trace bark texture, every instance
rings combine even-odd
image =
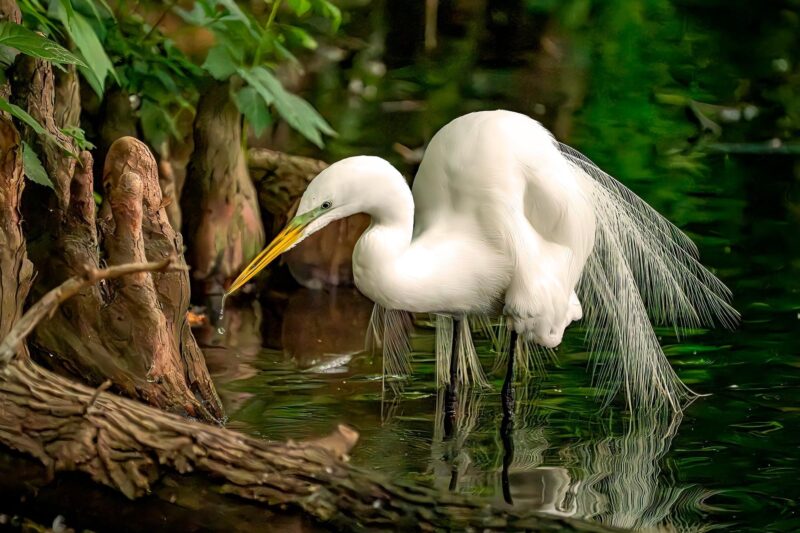
[[[183,226],[188,246],[189,261],[193,266],[192,276],[200,289],[207,293],[219,293],[228,280],[232,279],[264,246],[265,235],[255,190],[251,181],[241,143],[241,116],[231,96],[231,82],[212,82],[200,98],[194,125],[194,150],[187,169],[187,178],[182,196]]]
[[[22,219],[20,207],[25,181],[19,132],[8,114],[0,111],[0,337],[5,337],[22,313],[23,306],[31,286],[33,274],[33,266],[27,255],[25,238],[22,229]],[[21,19],[19,10],[14,1],[0,0],[0,21],[19,23]],[[0,87],[0,97],[8,99],[10,95],[9,83],[3,83]]]
[[[46,363],[97,385],[110,378],[117,390],[163,408],[211,420],[222,418],[222,410],[202,356],[185,318],[189,303],[189,276],[185,270],[156,274],[142,273],[112,282],[85,287],[36,330],[32,343]],[[68,278],[99,267],[102,260],[110,265],[180,257],[183,246],[181,235],[173,230],[164,211],[155,160],[144,144],[131,137],[121,138],[109,147],[103,174],[104,202],[99,218],[96,214],[91,153],[83,151],[77,159],[44,135],[27,130],[27,140],[37,151],[54,186],[53,191],[38,187],[27,197],[30,233],[28,250],[39,274],[31,295],[39,297]],[[77,77],[70,70],[56,78],[50,63],[26,57],[16,62],[13,79],[13,98],[70,151],[78,153],[77,145],[59,128],[77,125],[80,107]]]
[[[272,506],[300,509],[324,523],[345,529],[425,530],[474,528],[478,530],[531,529],[542,531],[611,531],[605,527],[569,519],[556,518],[514,510],[501,510],[477,499],[439,493],[426,487],[395,484],[379,475],[349,466],[340,456],[354,444],[354,431],[341,427],[327,439],[309,443],[279,443],[256,440],[239,433],[186,420],[115,395],[87,388],[25,361],[14,361],[6,367],[0,380],[0,443],[40,460],[50,472],[79,471],[133,499],[152,493],[161,494],[165,476],[191,474],[202,477],[216,492]]]
[[[368,215],[358,214],[329,224],[322,230],[312,235],[301,245],[288,252],[284,259],[295,279],[304,286],[314,288],[352,284],[352,253],[357,241],[370,222]],[[277,233],[294,213],[302,195],[311,180],[329,165],[325,162],[310,158],[291,155],[263,148],[248,150],[248,159],[262,209],[271,216],[273,233]]]

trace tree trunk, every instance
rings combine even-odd
[[[27,256],[25,239],[22,230],[22,219],[20,211],[20,204],[25,183],[21,146],[19,134],[10,116],[4,112],[0,112],[0,337],[4,338],[21,315],[23,306],[31,286],[33,274],[33,265]],[[21,19],[19,10],[14,2],[0,0],[0,20],[19,23]],[[9,83],[3,83],[0,87],[0,97],[8,99],[10,95]]]
[[[241,116],[231,96],[232,82],[212,82],[200,98],[194,125],[194,149],[187,171],[186,182],[182,196],[183,231],[187,239],[189,261],[193,266],[192,276],[198,288],[207,294],[220,293],[226,282],[233,278],[264,246],[264,231],[255,190],[250,178],[241,142]]]
[[[109,265],[181,256],[182,238],[170,226],[163,207],[156,163],[146,146],[131,137],[120,139],[110,147],[104,171],[105,201],[98,221],[96,215],[91,154],[83,151],[78,160],[51,140],[53,136],[74,153],[79,148],[59,128],[77,125],[80,107],[77,77],[69,70],[55,79],[50,63],[29,57],[19,57],[13,70],[13,99],[47,129],[50,137],[26,129],[28,142],[39,155],[53,185],[53,191],[35,186],[26,197],[29,230],[29,252],[39,274],[31,294],[38,297],[68,278],[100,265],[101,252]],[[203,358],[185,318],[190,296],[187,271],[158,274],[144,273],[100,286],[86,287],[37,329],[33,342],[45,363],[96,385],[110,378],[117,390],[163,408],[212,420],[222,418],[222,410]],[[24,304],[25,284],[5,285],[10,290],[17,286],[16,306]],[[5,136],[17,150],[13,136]],[[3,276],[15,270],[3,268]]]
[[[498,509],[482,500],[438,492],[430,488],[393,483],[380,475],[351,467],[341,460],[355,442],[356,433],[342,426],[329,437],[308,443],[277,443],[257,440],[235,432],[190,421],[111,394],[87,388],[25,361],[14,361],[6,367],[0,379],[0,443],[40,460],[51,476],[59,472],[79,471],[133,499],[153,493],[179,502],[192,501],[192,492],[181,487],[190,479],[201,479],[205,490],[276,508],[300,509],[322,522],[344,529],[459,529],[496,530],[509,528],[545,531],[611,531],[606,527],[569,519],[549,517],[524,511]]]

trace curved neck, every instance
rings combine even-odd
[[[414,204],[410,189],[404,182],[404,190],[395,190],[390,193],[377,196],[360,210],[371,217],[371,223],[359,239],[353,253],[353,273],[357,287],[372,300],[388,308],[396,308],[405,290],[401,282],[403,276],[398,276],[397,262],[411,246],[414,222]]]

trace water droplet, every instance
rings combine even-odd
[[[217,333],[221,335],[224,335],[226,333],[226,329],[224,327],[220,327],[217,329]]]
[[[219,322],[222,322],[224,316],[225,308],[225,302],[227,297],[227,293],[224,293],[222,297],[221,302],[221,306],[219,316]]]

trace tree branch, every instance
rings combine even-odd
[[[8,363],[18,351],[28,336],[44,318],[52,316],[60,304],[78,293],[85,288],[94,284],[103,279],[112,279],[131,274],[143,272],[169,272],[181,270],[185,270],[186,266],[180,265],[176,257],[172,256],[159,261],[144,263],[132,263],[112,266],[104,269],[98,269],[91,267],[87,267],[82,275],[72,277],[57,287],[49,291],[16,322],[0,345],[0,368]]]

